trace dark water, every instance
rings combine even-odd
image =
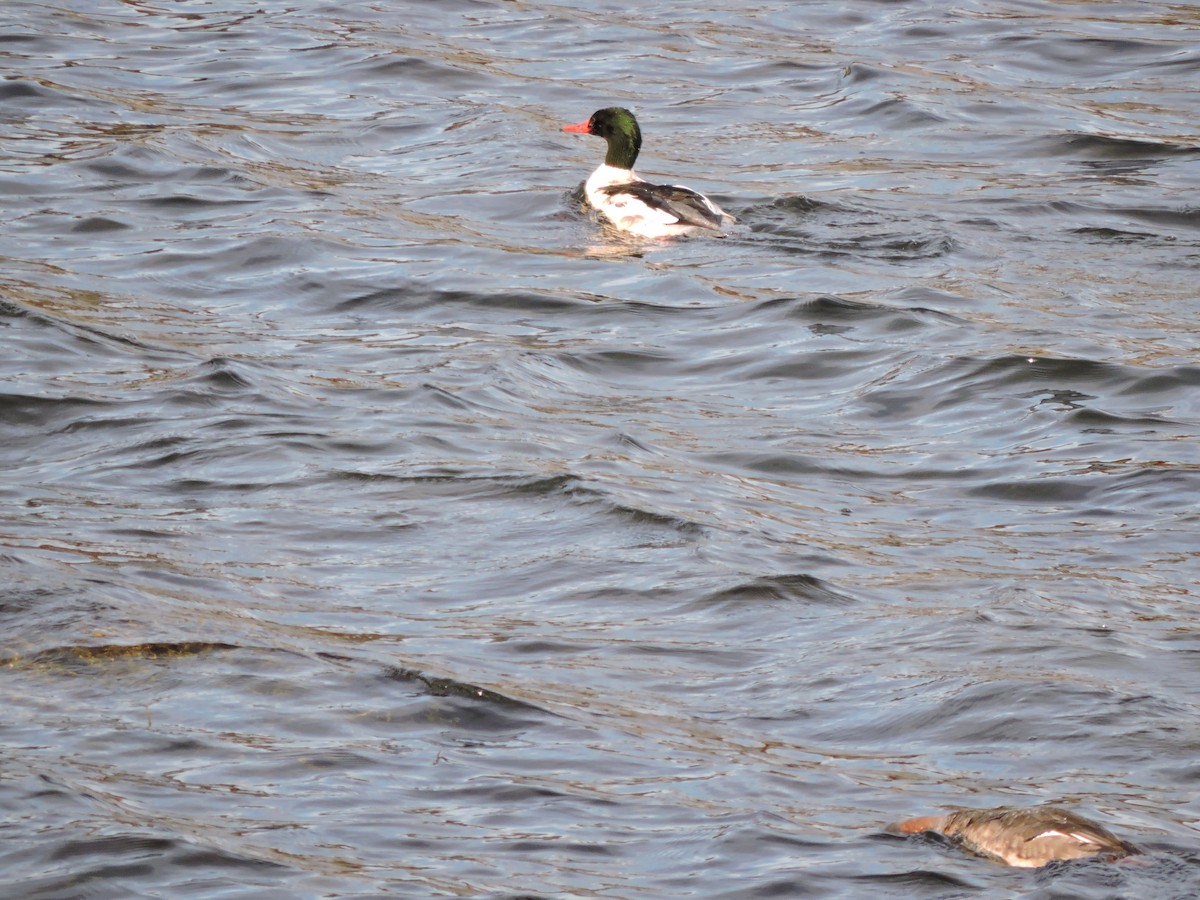
[[[1200,894],[1200,632],[1197,628],[1200,467],[1200,13],[1193,4],[1044,2],[660,4],[477,2],[347,4],[67,0],[4,4],[0,44],[0,338],[0,628],[3,635],[0,824],[4,897],[1193,897]],[[639,169],[708,191],[741,222],[728,238],[637,246],[607,235],[572,199],[603,145],[557,129],[611,103],[635,108],[648,138]],[[1157,854],[1145,868],[1082,863],[1033,872],[1004,869],[935,842],[884,836],[886,822],[946,807],[1054,801],[1094,816]]]

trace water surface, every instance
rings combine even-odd
[[[634,12],[612,3],[247,4],[215,2],[12,3],[0,43],[0,337],[0,514],[4,879],[11,897],[353,896],[460,897],[1190,897],[1199,890],[1200,636],[1195,628],[1200,437],[1197,282],[1200,278],[1200,15],[1192,5],[976,1],[945,7],[869,2],[667,4]],[[705,190],[740,220],[727,238],[636,245],[609,233],[579,207],[576,192],[604,145],[558,129],[615,103],[635,109],[647,138],[638,170]],[[886,837],[887,822],[952,806],[1063,802],[1155,852],[1147,868],[1082,863],[1034,872],[1003,869],[935,841]]]

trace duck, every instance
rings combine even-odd
[[[1057,860],[1070,860],[1097,857],[1112,861],[1139,854],[1140,849],[1116,836],[1104,827],[1070,810],[1054,806],[1027,808],[1005,806],[989,809],[960,809],[941,816],[928,816],[910,819],[889,826],[889,831],[904,834],[927,832],[939,833],[974,854],[1015,867],[1038,868]]]
[[[651,184],[632,171],[642,144],[641,130],[633,113],[624,107],[610,107],[595,111],[586,121],[563,126],[562,132],[596,135],[607,140],[607,152],[604,162],[590,175],[585,184],[585,195],[589,205],[598,211],[619,230],[635,237],[653,239],[721,233],[724,226],[733,222],[734,218],[701,193],[683,186]]]

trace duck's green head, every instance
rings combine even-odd
[[[627,108],[611,107],[596,111],[586,122],[565,126],[562,130],[567,132],[593,134],[604,138],[608,144],[608,151],[605,160],[607,165],[619,168],[632,169],[641,147],[641,132],[635,117]]]

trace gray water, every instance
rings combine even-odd
[[[636,5],[592,2],[277,3],[62,0],[0,7],[0,536],[3,714],[0,718],[0,892],[6,897],[447,897],[708,898],[1193,897],[1200,894],[1200,633],[1197,628],[1200,467],[1200,8],[1160,2],[728,3]],[[646,137],[640,172],[704,190],[740,220],[726,238],[636,244],[612,235],[579,207],[578,186],[603,155],[603,142],[558,129],[618,103],[636,110]],[[1009,870],[932,839],[886,836],[887,822],[949,807],[1065,803],[1151,851],[1151,865],[1071,864]]]

